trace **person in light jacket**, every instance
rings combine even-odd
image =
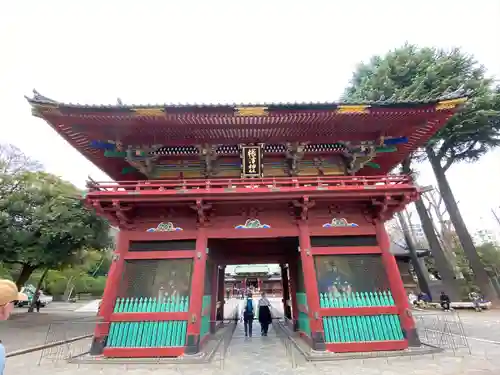
[[[269,326],[272,322],[271,305],[270,301],[267,299],[265,291],[261,293],[261,298],[258,302],[258,319],[261,325],[261,336],[267,336],[268,332]]]
[[[14,301],[27,301],[28,299],[26,295],[22,293],[18,292],[16,284],[9,280],[0,279],[0,320],[7,320],[9,317],[14,307]],[[3,375],[3,371],[5,366],[5,360],[6,356],[5,349],[3,345],[0,340],[0,375]]]

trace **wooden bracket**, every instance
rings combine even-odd
[[[123,228],[127,229],[131,228],[130,221],[125,213],[126,209],[128,208],[121,207],[121,204],[119,200],[113,200],[112,203],[113,209],[114,207],[114,212],[118,220],[119,226]]]
[[[372,205],[378,208],[378,212],[376,212],[376,216],[375,219],[379,220],[384,221],[388,219],[388,214],[389,202],[390,198],[389,196],[385,196],[383,200],[381,201],[374,199],[372,199]]]
[[[207,213],[212,207],[212,205],[210,204],[204,204],[202,199],[197,199],[195,204],[189,207],[196,211],[198,222],[201,225],[205,224],[208,220]]]
[[[204,162],[205,166],[205,177],[211,177],[217,173],[216,162],[218,156],[216,151],[217,145],[210,145],[205,143],[197,146],[199,153],[199,158]]]
[[[315,206],[315,202],[310,200],[308,196],[303,196],[301,201],[296,200],[292,201],[293,205],[301,210],[300,215],[300,219],[304,221],[307,220],[308,216],[309,209],[310,209]]]
[[[297,176],[299,172],[299,161],[303,158],[305,150],[307,143],[303,142],[295,142],[291,143],[286,143],[286,150],[285,155],[289,162],[289,170],[291,176]]]
[[[116,225],[114,226],[119,226],[119,222],[116,217],[109,212],[110,211],[105,211],[101,204],[102,203],[98,200],[92,200],[89,202],[98,215],[102,216],[109,220],[111,224]]]
[[[414,201],[414,194],[406,193],[405,193],[402,200],[396,205],[395,210],[397,212],[402,211],[405,207],[405,206],[413,201]],[[417,193],[416,193],[417,195],[419,194]]]

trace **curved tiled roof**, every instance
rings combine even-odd
[[[283,142],[308,141],[312,143],[377,141],[386,137],[406,137],[408,142],[399,146],[396,152],[379,154],[373,161],[381,168],[376,170],[364,168],[359,174],[385,174],[415,149],[423,145],[450,117],[465,99],[457,94],[432,100],[412,102],[394,102],[388,101],[357,103],[259,103],[238,105],[232,104],[194,104],[124,105],[119,99],[116,105],[85,105],[60,102],[46,97],[35,91],[33,98],[26,98],[32,107],[33,114],[44,119],[66,140],[92,162],[115,180],[145,179],[138,171],[123,177],[123,171],[130,167],[124,159],[105,157],[103,149],[94,148],[92,142],[118,141],[126,145],[150,145],[185,146],[206,143],[216,144],[260,142],[269,144]]]

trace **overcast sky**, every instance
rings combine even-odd
[[[500,77],[500,0],[454,1],[321,1],[308,0],[198,1],[130,1],[78,1],[24,0],[0,2],[0,107],[2,112],[0,141],[12,143],[43,163],[48,170],[82,187],[88,175],[99,180],[108,178],[70,146],[40,119],[31,117],[30,109],[24,98],[34,88],[44,95],[60,101],[101,104],[115,104],[118,97],[126,104],[177,103],[334,101],[339,98],[357,63],[408,42],[424,46],[450,47],[458,46],[471,53],[496,77]],[[452,168],[447,174],[471,231],[483,228],[500,231],[489,210],[500,205],[500,151],[496,150],[474,165],[463,164]],[[434,184],[433,177],[428,166],[421,166],[421,184]]]

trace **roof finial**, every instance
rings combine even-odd
[[[33,100],[47,103],[57,103],[57,102],[40,94],[36,89],[33,89]]]

